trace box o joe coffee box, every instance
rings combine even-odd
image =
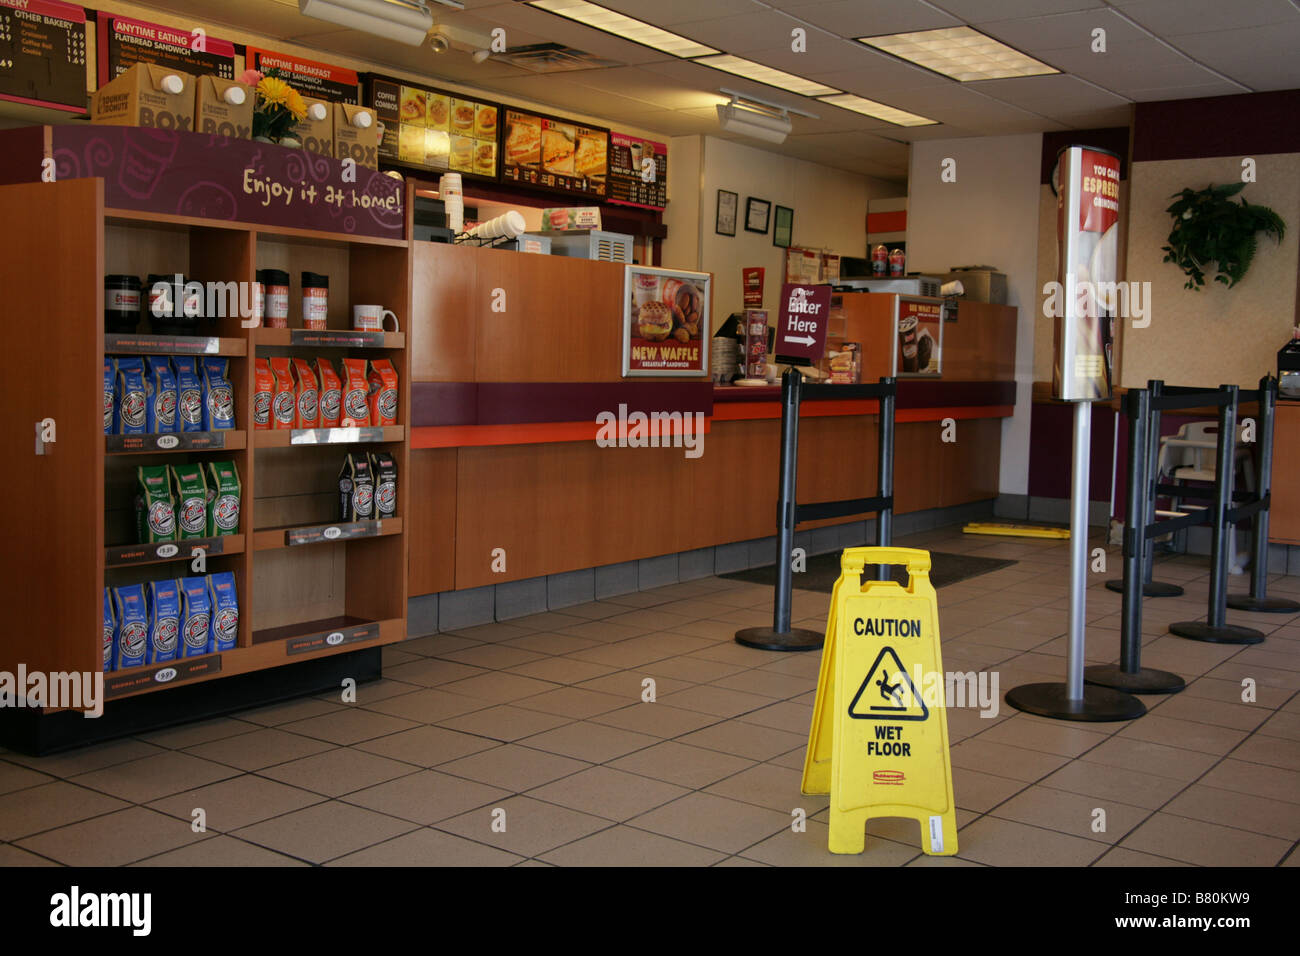
[[[377,117],[373,109],[336,102],[333,119],[336,159],[352,158],[359,166],[377,170],[380,134]]]
[[[91,121],[98,124],[135,126],[194,132],[195,79],[191,74],[155,64],[138,63],[102,87],[91,96]]]
[[[254,107],[254,89],[248,85],[212,76],[200,76],[196,80],[195,131],[207,134],[215,134],[242,139],[250,139]]]
[[[292,134],[300,140],[305,150],[319,155],[334,157],[334,112],[329,101],[303,96],[307,109],[307,115],[293,127]]]

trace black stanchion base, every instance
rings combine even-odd
[[[1049,718],[1086,722],[1108,722],[1134,719],[1146,714],[1146,707],[1139,699],[1123,692],[1104,687],[1084,685],[1082,700],[1069,700],[1067,683],[1062,682],[1026,684],[1014,688],[1005,695],[1006,702],[1021,711]]]
[[[1132,694],[1170,694],[1182,691],[1186,686],[1184,679],[1174,673],[1148,668],[1141,668],[1135,673],[1126,672],[1118,665],[1096,665],[1085,668],[1084,679],[1086,684],[1110,688]]]
[[[1233,625],[1212,626],[1203,622],[1179,622],[1168,625],[1170,633],[1188,639],[1205,642],[1227,644],[1253,645],[1265,641],[1265,635],[1257,630]]]
[[[1256,598],[1247,594],[1240,595],[1228,595],[1226,599],[1226,606],[1237,610],[1272,613],[1292,613],[1300,611],[1300,602],[1274,597]]]
[[[818,632],[801,628],[792,628],[787,632],[779,632],[771,628],[755,627],[738,630],[735,635],[736,643],[749,647],[762,650],[789,652],[801,652],[819,650],[823,647],[824,635]]]
[[[1181,586],[1152,580],[1144,583],[1143,592],[1143,597],[1171,597],[1182,596],[1185,592]],[[1105,581],[1105,588],[1113,592],[1123,593],[1123,579]]]

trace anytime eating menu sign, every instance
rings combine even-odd
[[[513,108],[505,108],[501,180],[573,194],[594,200],[604,199],[607,193],[609,130]]]
[[[495,179],[498,174],[497,151],[498,105],[453,93],[405,84],[395,80],[373,77],[369,79],[370,105],[384,126],[384,136],[378,153],[381,160],[443,172],[449,171]]]
[[[110,15],[100,12],[97,25],[99,86],[108,83],[137,63],[154,64],[177,69],[196,75],[213,75],[229,80],[235,79],[235,48],[233,43],[182,28]]]
[[[0,0],[0,99],[72,112],[84,112],[87,106],[86,35],[86,13],[85,8],[58,0]]]

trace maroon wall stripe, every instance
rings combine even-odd
[[[1134,162],[1300,152],[1300,90],[1278,91],[1136,104],[1133,158]]]

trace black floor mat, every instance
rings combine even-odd
[[[1016,564],[1016,561],[934,551],[930,552],[932,565],[930,575],[931,581],[936,589]],[[830,593],[840,574],[840,551],[807,558],[806,570],[793,574],[793,587],[801,589]],[[742,571],[719,575],[719,577],[772,586],[776,583],[775,564]],[[905,585],[907,580],[906,566],[892,567],[893,579]]]

